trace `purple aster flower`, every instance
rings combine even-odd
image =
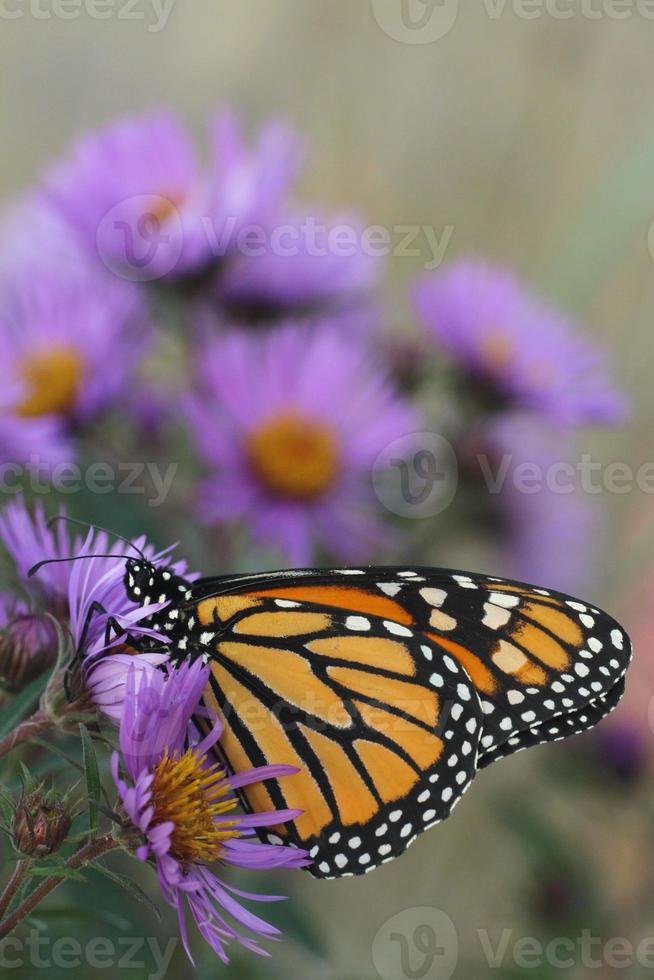
[[[0,216],[0,275],[3,282],[10,282],[15,276],[24,274],[24,270],[34,268],[42,269],[48,268],[57,270],[61,273],[80,270],[85,265],[90,271],[94,265],[87,262],[87,257],[67,223],[52,209],[44,206],[41,193],[37,192],[26,195],[10,205]]]
[[[100,537],[91,527],[83,544],[75,553],[75,560],[68,563],[71,567],[68,582],[68,599],[67,603],[71,636],[75,650],[81,650],[86,657],[95,659],[98,653],[104,654],[107,649],[120,644],[128,632],[132,635],[136,632],[158,638],[150,629],[135,629],[138,624],[162,609],[165,603],[155,603],[139,606],[130,600],[124,585],[125,569],[124,557],[131,550],[121,541],[108,553],[119,557],[95,557]],[[126,631],[108,645],[105,639],[111,621]],[[154,556],[154,564],[158,564],[158,557]],[[99,607],[107,611],[102,613]]]
[[[20,497],[6,506],[0,514],[0,540],[13,560],[23,588],[35,604],[59,620],[70,637],[73,650],[80,654],[83,687],[97,707],[114,720],[119,720],[124,699],[126,675],[132,664],[138,677],[162,666],[169,659],[166,652],[138,653],[128,643],[138,636],[165,643],[165,639],[147,626],[147,619],[162,608],[162,604],[139,606],[129,599],[124,584],[126,555],[140,551],[157,566],[164,564],[175,574],[185,575],[192,581],[197,574],[188,574],[184,561],[170,562],[170,549],[156,553],[143,537],[134,540],[133,549],[124,541],[110,543],[107,533],[90,528],[85,538],[76,535],[72,538],[63,520],[49,527],[42,506],[37,505],[32,515]],[[54,563],[45,565],[31,578],[26,577],[29,569],[39,562],[53,559]]]
[[[149,561],[159,565],[165,564],[174,574],[186,577],[191,581],[198,577],[197,573],[189,573],[185,561],[170,561],[170,548],[157,553],[143,536],[135,539],[131,548],[122,539],[112,543],[105,531],[94,531],[85,537],[77,533],[72,535],[64,519],[49,526],[43,506],[39,501],[31,513],[23,498],[20,494],[0,511],[0,540],[14,563],[22,585],[54,604],[68,602],[71,578],[78,582],[82,572],[80,565],[91,566],[92,572],[80,585],[90,589],[92,583],[117,570],[124,575],[124,557],[141,551]],[[33,578],[28,578],[28,570],[43,560],[75,558],[81,554],[111,555],[116,557],[91,559],[80,562],[73,561],[44,565]],[[109,597],[106,589],[102,590],[104,597],[113,608],[120,599],[122,586],[109,577],[109,584],[116,597]],[[63,510],[59,516],[65,517]]]
[[[147,347],[150,334],[138,295],[131,286],[91,274],[58,269],[55,265],[39,268],[22,268],[0,287],[0,357],[5,377],[3,399],[8,401],[12,424],[19,434],[30,428],[36,432],[87,421],[118,402],[133,384],[135,372]]]
[[[609,379],[604,354],[579,334],[575,323],[531,294],[509,270],[471,259],[462,259],[434,275],[426,276],[416,284],[413,296],[416,310],[426,328],[478,386],[481,394],[488,394],[502,407],[526,409],[540,413],[554,422],[569,425],[592,423],[615,424],[626,415],[626,402]]]
[[[0,394],[0,464],[6,480],[10,482],[14,476],[12,469],[16,466],[24,466],[31,471],[37,471],[47,477],[56,466],[70,462],[75,456],[74,446],[61,421],[54,417],[26,418],[21,415],[19,410],[21,402],[24,397],[24,390],[18,386],[9,384]]]
[[[74,390],[81,378],[76,348],[71,347],[70,336],[76,329],[84,337],[84,315],[89,303],[77,304],[79,292],[86,294],[81,283],[92,280],[90,270],[84,272],[85,260],[64,224],[33,197],[21,201],[3,216],[0,229],[0,352],[6,372],[0,400],[0,459],[11,469],[16,463],[41,472],[47,477],[55,466],[69,462],[75,457],[75,447],[68,434],[68,415],[59,411],[65,401],[73,402]],[[115,329],[109,319],[111,310],[103,307],[96,286],[93,306],[102,310],[102,320]],[[62,336],[48,334],[58,319],[63,319]],[[69,369],[58,376],[57,369],[66,362]],[[69,304],[72,330],[68,331],[67,303]],[[115,286],[111,286],[109,297],[116,294]],[[50,295],[55,299],[51,309]],[[121,377],[120,367],[115,376]]]
[[[286,325],[261,336],[234,332],[204,339],[197,356],[198,392],[185,403],[188,419],[202,457],[213,470],[201,494],[201,517],[208,522],[245,521],[258,539],[281,549],[292,564],[309,564],[318,546],[335,556],[358,561],[378,548],[384,531],[373,506],[371,471],[378,454],[394,440],[419,429],[414,413],[395,392],[384,374],[371,363],[368,348],[327,325],[309,327]]]
[[[547,584],[567,593],[583,592],[592,582],[601,536],[601,514],[579,493],[563,495],[544,490],[535,496],[509,491],[502,502],[503,518],[506,537],[504,544],[504,563],[507,575],[524,581]]]
[[[170,113],[162,111],[136,118],[119,119],[96,133],[86,134],[76,143],[69,157],[55,165],[45,179],[46,197],[77,232],[86,250],[98,256],[116,274],[133,281],[149,281],[167,276],[182,276],[201,271],[233,244],[234,236],[245,223],[266,220],[284,197],[298,167],[299,155],[297,140],[285,125],[274,122],[264,127],[253,150],[246,147],[236,119],[225,112],[211,126],[212,162],[207,171],[201,167],[192,142],[180,121]]]
[[[279,320],[286,317],[344,311],[364,307],[383,273],[383,261],[362,247],[363,221],[357,216],[343,214],[326,218],[314,215],[292,216],[287,219],[278,219],[272,227],[261,229],[263,236],[261,242],[253,242],[246,253],[225,264],[217,282],[216,297],[220,307],[231,317],[239,321]]]
[[[135,678],[132,682],[137,690],[150,673],[159,669],[169,662],[169,654],[152,652],[112,653],[99,641],[97,651],[89,655],[83,665],[84,687],[96,707],[107,717],[116,724],[120,723],[124,709],[128,678],[132,673]],[[142,634],[135,621],[136,629],[133,624],[129,630],[133,636]],[[154,635],[151,631],[147,631],[150,635]]]
[[[236,788],[297,772],[292,766],[266,766],[231,776],[208,755],[220,737],[222,727],[217,723],[209,735],[197,744],[189,741],[192,720],[209,677],[209,669],[197,661],[145,675],[137,685],[134,671],[128,673],[125,706],[120,727],[120,750],[127,779],[119,775],[120,755],[112,756],[112,771],[129,825],[124,828],[123,837],[134,840],[136,857],[155,864],[164,901],[177,910],[183,944],[192,961],[185,915],[189,910],[201,934],[225,964],[228,960],[226,947],[231,940],[266,956],[257,939],[276,939],[280,932],[244,906],[241,900],[275,901],[281,896],[247,894],[223,882],[211,867],[215,863],[252,869],[297,868],[310,864],[307,853],[297,848],[259,843],[254,835],[257,827],[276,825],[297,817],[300,811],[288,810],[242,815],[237,812]]]

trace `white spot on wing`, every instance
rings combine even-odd
[[[613,644],[617,649],[622,650],[624,640],[622,632],[618,629],[613,629],[611,633],[611,640]]]
[[[422,588],[419,593],[425,601],[436,608],[440,608],[447,597],[447,593],[445,590],[436,588]]]
[[[378,583],[378,588],[385,594],[390,597],[394,597],[401,590],[402,586],[400,583]]]
[[[368,631],[371,627],[370,621],[364,617],[358,616],[348,616],[345,621],[345,625],[347,629],[355,631]]]
[[[489,601],[498,606],[509,609],[519,605],[520,601],[520,597],[512,594],[500,592],[490,592]]]
[[[511,618],[511,613],[509,609],[501,608],[487,601],[484,605],[484,610],[485,614],[482,621],[483,625],[493,629],[499,629],[505,626]]]
[[[392,634],[404,637],[411,637],[413,634],[411,630],[402,625],[390,620],[384,620],[384,627]]]

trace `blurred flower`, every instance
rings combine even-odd
[[[474,393],[491,397],[494,407],[527,409],[542,414],[554,422],[569,425],[592,423],[614,424],[621,421],[626,413],[627,403],[608,378],[605,355],[579,334],[575,323],[531,295],[515,276],[506,269],[470,259],[462,259],[438,273],[420,279],[414,289],[414,306],[426,328],[479,388]]]
[[[291,766],[267,766],[230,776],[207,755],[222,734],[219,725],[198,745],[188,745],[189,726],[209,677],[209,669],[197,661],[164,671],[153,671],[137,687],[133,670],[128,674],[125,709],[120,727],[120,749],[128,780],[120,778],[118,752],[112,758],[112,771],[129,825],[125,828],[124,839],[131,842],[138,859],[154,862],[164,900],[177,910],[184,947],[192,960],[185,918],[187,906],[199,930],[224,963],[229,962],[225,946],[233,939],[254,952],[266,955],[256,939],[239,930],[243,928],[265,939],[277,938],[280,931],[246,909],[238,899],[276,901],[278,896],[259,896],[242,892],[222,882],[209,867],[214,862],[251,869],[296,868],[309,864],[306,852],[295,848],[259,843],[253,838],[254,828],[279,824],[295,818],[299,811],[289,810],[243,816],[236,812],[235,788],[297,772]]]
[[[53,623],[48,617],[40,613],[32,612],[26,604],[8,596],[0,601],[0,688],[12,693],[18,692],[55,663],[58,645],[57,633]]]
[[[622,713],[608,725],[604,725],[590,735],[589,741],[592,745],[595,757],[605,768],[617,778],[625,783],[635,781],[646,772],[651,732],[645,732],[644,727],[637,727],[623,718]]]
[[[578,494],[563,497],[546,490],[534,497],[523,493],[508,492],[502,502],[504,523],[508,539],[504,548],[506,574],[519,580],[546,585],[567,593],[575,594],[586,588],[596,572],[595,562],[600,548],[595,536],[600,533],[600,516],[589,503]]]
[[[249,252],[225,264],[217,280],[216,297],[220,307],[235,320],[253,322],[279,320],[289,316],[315,315],[360,308],[369,300],[369,294],[379,281],[383,271],[383,260],[365,252],[361,245],[363,223],[359,217],[343,214],[326,218],[305,215],[279,219],[274,226],[262,230],[261,242],[252,241]]]
[[[31,191],[8,205],[0,214],[0,280],[4,283],[10,283],[16,276],[24,275],[24,270],[34,268],[56,270],[68,275],[85,271],[92,272],[96,264],[88,261],[88,257],[68,223],[50,207],[45,207],[41,193]]]
[[[561,433],[541,426],[528,416],[505,416],[483,428],[463,451],[464,457],[474,457],[476,480],[484,479],[484,490],[500,546],[503,575],[573,593],[587,585],[601,543],[600,512],[572,481],[557,479],[557,468],[562,463],[567,470],[574,446],[561,438]]]
[[[90,373],[96,396],[89,400],[88,374],[81,386],[81,350],[92,356],[92,364],[97,363],[93,343],[97,341],[106,359],[106,343],[119,332],[121,317],[135,300],[117,289],[97,282],[66,225],[32,196],[19,202],[2,216],[0,223],[0,350],[5,376],[0,402],[0,461],[21,464],[47,477],[53,468],[74,458],[75,450],[68,427],[78,407],[78,387],[86,405],[98,398],[97,370]],[[111,398],[113,376],[117,381],[126,373],[123,366],[108,376],[104,359],[106,392],[101,401]],[[106,338],[104,345],[98,335],[98,328]]]
[[[0,393],[0,460],[5,464],[24,466],[31,471],[36,471],[47,477],[56,466],[70,462],[75,457],[75,449],[72,441],[66,432],[61,420],[53,416],[35,417],[24,417],[20,412],[20,407],[25,398],[25,388],[7,379]],[[0,339],[0,352],[3,345]]]
[[[134,382],[134,374],[150,340],[144,311],[135,292],[124,284],[104,280],[95,275],[64,272],[53,266],[46,268],[21,268],[9,282],[5,278],[0,295],[0,359],[3,363],[5,394],[12,391],[11,410],[20,433],[30,426],[79,425],[118,402]]]
[[[360,560],[377,548],[384,531],[372,507],[371,469],[379,452],[395,439],[419,429],[414,413],[394,391],[385,376],[372,365],[365,345],[351,340],[327,324],[308,328],[288,324],[262,336],[234,332],[218,337],[206,337],[197,354],[198,392],[186,401],[187,418],[202,457],[215,471],[205,483],[201,498],[201,516],[206,522],[245,521],[260,541],[279,546],[291,563],[301,565],[310,562],[318,547],[347,559]]]
[[[237,120],[228,112],[217,117],[211,127],[212,161],[207,173],[202,170],[191,141],[181,122],[172,114],[162,111],[143,116],[117,120],[98,132],[85,135],[75,144],[69,157],[55,165],[45,179],[46,197],[77,232],[86,250],[98,256],[116,274],[137,282],[197,273],[234,246],[234,238],[243,224],[266,221],[284,198],[296,173],[300,155],[297,140],[287,127],[274,121],[263,128],[254,150],[246,148]]]
[[[230,233],[227,249],[221,248],[220,253],[234,247],[234,236],[244,227],[251,224],[268,225],[286,202],[299,171],[304,155],[304,148],[297,134],[282,120],[270,120],[261,128],[254,150],[246,146],[239,120],[233,112],[225,111],[215,116],[210,129],[212,156],[211,178],[214,230]]]

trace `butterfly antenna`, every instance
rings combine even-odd
[[[33,577],[42,567],[52,564],[69,562],[95,558],[102,559],[108,559],[127,560],[127,556],[105,553],[92,553],[88,554],[59,558],[44,559],[30,568],[27,573],[27,577]]]
[[[76,519],[64,514],[60,514],[50,518],[47,522],[47,527],[49,528],[59,521],[65,521],[89,529],[93,529],[104,533],[121,541],[133,549],[145,563],[148,560],[143,552],[134,542],[120,534],[95,524]],[[99,555],[96,557],[107,557]]]

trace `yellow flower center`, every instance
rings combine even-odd
[[[174,824],[171,840],[171,855],[182,863],[212,863],[221,856],[223,841],[238,835],[235,821],[216,822],[216,818],[235,808],[236,802],[221,767],[203,765],[204,758],[193,750],[187,750],[182,756],[166,753],[153,771],[152,802],[154,809],[153,823],[158,824],[169,821]]]
[[[513,353],[513,347],[510,340],[498,330],[490,333],[482,341],[481,348],[485,361],[489,368],[494,371],[502,370],[510,363]]]
[[[145,212],[146,216],[153,219],[159,223],[164,224],[173,216],[177,213],[179,208],[184,204],[185,196],[181,193],[168,192],[168,193],[153,196],[149,202]]]
[[[327,425],[308,419],[290,411],[279,415],[263,424],[250,435],[247,448],[250,463],[256,475],[267,489],[280,496],[293,499],[306,500],[320,496],[333,483],[338,471],[338,449],[335,434]]]
[[[17,409],[20,414],[27,417],[34,417],[51,414],[70,414],[77,399],[82,378],[83,368],[81,359],[74,349],[64,346],[58,346],[47,349],[37,350],[29,354],[22,363],[20,373],[27,388],[27,395]]]

